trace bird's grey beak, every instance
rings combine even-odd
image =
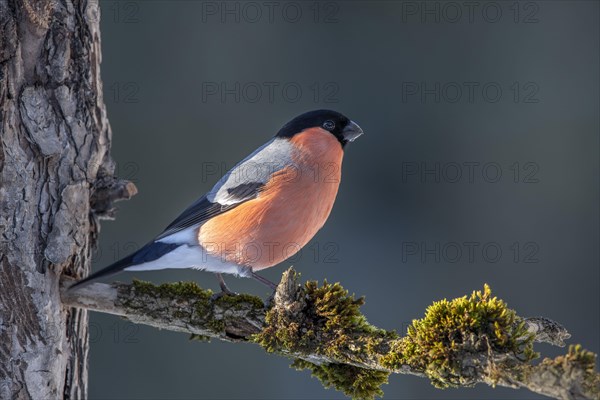
[[[364,133],[360,126],[353,121],[350,121],[342,131],[342,135],[345,141],[352,142]]]

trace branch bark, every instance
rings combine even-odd
[[[409,336],[400,338],[393,332],[387,332],[368,325],[356,311],[363,302],[350,296],[338,285],[325,284],[319,289],[314,282],[300,286],[297,274],[291,269],[285,272],[272,300],[267,304],[257,297],[249,295],[216,296],[192,283],[180,283],[155,286],[144,282],[104,284],[96,283],[74,291],[66,290],[72,282],[66,280],[62,285],[62,300],[66,305],[118,315],[131,321],[173,331],[189,333],[195,337],[212,338],[233,342],[253,342],[262,344],[267,350],[305,361],[299,365],[323,376],[323,367],[337,368],[333,373],[339,373],[339,366],[350,366],[351,382],[324,382],[357,397],[371,397],[376,394],[381,380],[377,381],[377,390],[359,392],[343,385],[353,385],[361,371],[370,371],[376,374],[396,373],[430,377],[438,384],[444,379],[456,386],[469,386],[479,383],[517,388],[526,388],[536,393],[559,399],[597,399],[600,392],[600,376],[594,371],[595,355],[573,347],[566,356],[534,365],[520,357],[524,354],[500,349],[492,343],[494,338],[483,331],[468,338],[470,345],[453,354],[451,363],[460,367],[452,372],[453,376],[444,377],[406,356],[415,340]],[[561,325],[545,318],[537,317],[514,321],[515,326],[521,323],[532,340],[564,346],[563,340],[571,337]],[[487,301],[492,305],[498,303],[495,298]],[[519,332],[517,328],[505,332]]]
[[[115,166],[109,154],[111,135],[103,100],[99,66],[100,62],[99,9],[97,1],[45,0],[0,0],[0,335],[0,398],[32,399],[85,398],[87,389],[88,319],[87,310],[63,308],[59,294],[59,276],[64,275],[79,277],[89,274],[92,248],[95,244],[99,218],[112,215],[114,201],[134,195],[135,187],[114,177]]]

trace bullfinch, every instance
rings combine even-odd
[[[306,245],[324,224],[332,209],[341,179],[341,167],[345,146],[364,133],[357,124],[338,112],[327,110],[317,110],[301,114],[284,125],[274,137],[236,165],[220,179],[212,189],[189,206],[154,239],[132,254],[74,284],[72,288],[124,271],[143,271],[173,268],[191,268],[216,273],[223,292],[229,292],[221,273],[253,278],[273,288],[274,284],[256,273],[279,263],[295,254]]]

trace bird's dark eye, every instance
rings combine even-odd
[[[323,123],[323,128],[330,131],[334,129],[335,128],[335,124],[332,120],[328,120]]]

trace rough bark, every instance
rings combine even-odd
[[[109,155],[111,135],[103,99],[99,68],[100,63],[99,8],[96,1],[44,0],[0,0],[0,354],[0,398],[36,399],[85,398],[87,386],[88,318],[86,309],[65,308],[59,299],[59,279],[61,275],[80,277],[89,273],[92,251],[98,231],[97,219],[111,214],[113,201],[131,196],[135,191],[134,186],[113,177],[114,165]]]
[[[173,331],[189,333],[194,337],[218,339],[233,342],[260,342],[264,347],[265,341],[260,337],[270,328],[276,339],[267,346],[267,350],[320,365],[345,365],[371,371],[431,376],[419,363],[389,361],[402,359],[403,340],[393,332],[386,332],[362,323],[345,326],[339,320],[360,321],[362,317],[347,309],[357,309],[357,301],[350,297],[336,295],[341,287],[331,286],[321,293],[317,302],[333,302],[326,313],[315,315],[306,304],[311,301],[309,291],[298,283],[297,273],[289,269],[283,276],[274,297],[265,304],[258,298],[250,295],[217,296],[190,283],[179,283],[156,286],[144,282],[104,284],[95,283],[81,289],[67,290],[73,280],[63,281],[62,301],[67,305],[118,315],[131,321]],[[454,363],[461,366],[452,378],[457,386],[470,386],[477,383],[527,389],[556,399],[597,399],[600,394],[600,376],[594,369],[595,356],[578,348],[570,348],[568,355],[534,365],[520,358],[523,353],[499,350],[488,344],[476,350],[476,345],[459,354]],[[535,341],[561,346],[570,335],[560,324],[542,317],[523,319],[526,329]],[[335,336],[315,329],[313,345],[295,345],[298,340],[287,327],[297,323],[303,335],[310,335],[304,327],[320,327],[337,324]],[[471,339],[472,343],[486,343],[492,339],[483,334]],[[284,344],[286,339],[292,343],[291,347]]]
[[[88,309],[117,314],[139,323],[231,341],[249,341],[265,331],[269,312],[274,310],[288,320],[309,321],[313,316],[302,314],[305,293],[292,273],[285,274],[271,309],[251,295],[212,297],[205,291],[186,285],[155,291],[150,285],[96,285],[71,293],[60,288],[61,276],[79,278],[88,273],[98,230],[98,218],[114,216],[113,202],[135,195],[135,186],[114,176],[114,164],[109,155],[111,134],[103,101],[100,74],[99,8],[96,1],[44,0],[0,0],[0,369],[0,398],[34,399],[81,398],[87,395]],[[523,388],[557,398],[598,398],[598,375],[589,369],[591,356],[575,351],[562,358],[534,365],[491,351],[466,355],[460,362],[470,367],[464,378],[468,384],[481,382]],[[349,345],[371,341],[367,332],[352,332],[347,341],[325,350],[321,347],[332,343],[316,341],[312,352],[277,347],[272,350],[317,364],[350,365],[370,370],[425,375],[425,370],[410,364],[391,366],[383,362],[400,339],[378,330],[371,351]],[[560,343],[565,334],[561,328],[538,319],[529,322],[538,339]]]

